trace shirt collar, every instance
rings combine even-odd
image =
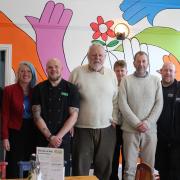
[[[146,72],[144,76],[138,76],[135,70],[134,75],[135,76],[139,78],[144,78],[148,76],[149,74],[146,70]]]
[[[94,71],[88,64],[88,71],[91,72],[97,72],[103,75],[104,73],[104,67],[103,67],[98,71]]]

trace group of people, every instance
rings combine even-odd
[[[19,66],[17,74],[17,83],[3,88],[2,109],[1,113],[2,117],[2,136],[3,146],[6,151],[7,171],[7,178],[18,178],[18,161],[28,161],[31,154],[35,152],[36,146],[58,148],[64,148],[65,174],[66,176],[70,175],[70,160],[72,154],[72,175],[77,176],[82,176],[89,175],[89,170],[93,164],[94,174],[101,180],[118,180],[118,174],[120,148],[123,149],[123,180],[134,180],[136,171],[137,159],[140,155],[141,160],[150,166],[153,174],[154,166],[159,170],[161,180],[180,180],[178,173],[180,169],[180,125],[179,121],[180,91],[180,85],[175,79],[175,67],[171,62],[165,63],[160,71],[162,77],[162,81],[157,77],[148,72],[149,61],[148,56],[144,51],[138,51],[134,57],[134,63],[135,71],[132,75],[127,75],[127,63],[123,60],[116,61],[114,65],[114,71],[104,67],[106,55],[105,49],[100,44],[92,44],[87,52],[88,64],[77,67],[72,71],[68,81],[64,80],[61,74],[63,68],[60,60],[53,58],[48,61],[46,66],[47,80],[36,84],[36,74],[34,66],[26,61],[22,62]]]

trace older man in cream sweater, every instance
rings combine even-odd
[[[99,179],[104,180],[109,180],[111,172],[112,166],[112,161],[113,155],[116,139],[115,129],[112,125],[116,124],[118,120],[117,116],[118,112],[117,97],[117,79],[115,74],[112,70],[108,69],[103,66],[105,59],[105,52],[104,48],[100,45],[95,44],[90,47],[88,53],[88,58],[89,64],[78,67],[71,73],[70,80],[73,84],[77,85],[80,95],[80,107],[79,116],[75,128],[73,146],[73,166],[72,164],[73,171],[73,175],[88,175],[92,162],[94,165],[94,173]]]
[[[137,159],[139,154],[139,150],[141,151],[141,155],[142,161],[150,165],[152,172],[154,167],[155,153],[157,141],[157,132],[156,123],[161,113],[163,105],[162,87],[159,78],[148,73],[147,70],[149,63],[148,57],[145,52],[139,51],[135,56],[134,60],[134,64],[136,71],[132,74],[123,78],[120,85],[119,94],[119,107],[122,113],[123,117],[123,122],[122,126],[123,134],[123,146],[125,161],[125,165],[124,180],[134,180],[136,168]]]

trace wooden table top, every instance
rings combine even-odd
[[[93,176],[73,176],[75,177],[71,176],[73,177],[65,177],[65,180],[98,180],[97,177]]]
[[[98,180],[97,177],[93,176],[72,176],[68,177],[65,177],[65,180]],[[28,180],[26,179],[5,179],[8,180]]]

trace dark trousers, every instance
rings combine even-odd
[[[19,130],[10,129],[9,132],[10,151],[7,151],[6,154],[6,160],[8,163],[6,174],[7,174],[6,177],[9,178],[18,178],[19,176],[19,169],[18,164],[17,166],[18,161],[29,161],[31,153],[35,153],[34,132],[34,128],[32,120],[28,119],[29,120],[23,120],[23,124],[21,129]]]
[[[94,174],[101,180],[109,180],[111,174],[112,166],[112,162],[115,145],[116,139],[115,129],[111,126],[108,126],[110,127],[99,129],[79,128],[75,128],[73,143],[72,165],[72,169],[73,175],[78,176],[82,176],[89,175],[89,171],[91,167],[92,162],[94,166]]]
[[[71,149],[72,149],[71,146],[72,145],[71,142],[71,137],[68,138],[64,140],[63,141],[60,147],[61,148],[65,149],[64,150],[64,160],[65,172],[65,176],[69,176],[71,175],[70,172],[71,174],[70,168],[71,170],[71,152],[72,154]]]
[[[122,154],[122,180],[123,180],[123,174],[125,163],[123,155],[122,145],[123,145],[122,135],[122,131],[119,125],[117,125],[116,128],[116,144],[114,154],[112,165],[112,171],[111,175],[110,180],[119,180],[118,175],[119,163],[120,151]]]
[[[180,180],[180,144],[172,144],[165,142],[158,141],[157,145],[155,163],[155,168],[159,171],[160,177],[161,180]]]

